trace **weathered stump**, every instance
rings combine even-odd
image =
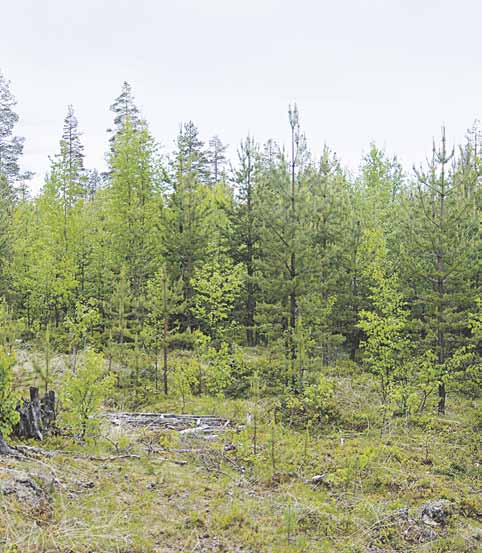
[[[13,432],[18,437],[33,438],[43,440],[43,435],[51,429],[56,419],[55,402],[55,392],[49,391],[41,400],[39,397],[39,390],[35,387],[30,387],[30,400],[24,400],[23,404],[16,407],[20,414],[20,419]]]
[[[56,420],[56,415],[57,415],[55,402],[56,398],[54,390],[49,390],[41,400],[41,407],[42,421],[44,428],[51,430]]]

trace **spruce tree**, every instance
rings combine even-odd
[[[44,191],[51,196],[53,201],[57,201],[61,207],[63,221],[62,225],[63,247],[67,252],[73,239],[69,234],[69,225],[73,210],[77,201],[85,196],[87,179],[83,163],[84,156],[77,119],[70,104],[64,123],[62,137],[60,141],[60,151],[51,161],[51,169],[45,184]]]
[[[226,179],[226,173],[225,169],[227,162],[225,153],[227,149],[227,146],[223,144],[220,138],[216,135],[209,140],[208,160],[211,170],[211,179],[214,184]]]
[[[74,112],[73,106],[69,104],[67,114],[64,120],[62,139],[64,146],[63,161],[67,167],[67,173],[69,184],[73,192],[79,197],[85,197],[87,179],[84,167],[84,147],[80,138],[81,134],[78,128],[78,121]]]
[[[197,129],[191,121],[182,127],[177,139],[177,147],[171,165],[170,186],[171,190],[162,214],[162,235],[161,240],[163,254],[166,260],[170,279],[174,281],[181,280],[183,290],[184,314],[180,323],[182,330],[192,329],[195,322],[192,311],[194,290],[191,284],[195,268],[210,255],[210,235],[209,219],[212,209],[212,204],[208,186],[208,170],[207,159],[202,142],[199,138]]]
[[[140,115],[140,111],[135,102],[131,85],[126,81],[124,81],[120,95],[116,98],[110,108],[110,109],[114,114],[113,128],[107,130],[111,135],[110,140],[111,144],[115,141],[116,135],[124,129],[124,128],[128,120],[133,130],[135,130],[142,125],[142,120]]]

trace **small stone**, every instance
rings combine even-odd
[[[421,506],[421,518],[424,523],[430,526],[445,526],[452,513],[452,503],[448,500],[443,499],[435,501],[430,501]]]
[[[326,481],[326,477],[328,476],[328,473],[324,473],[322,474],[318,474],[312,477],[311,482],[313,485],[317,486],[322,485],[329,486],[329,482]]]

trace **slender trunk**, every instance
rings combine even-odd
[[[296,279],[297,274],[296,271],[295,233],[296,211],[295,186],[295,125],[293,121],[292,125],[291,164],[291,209],[290,213],[291,233],[290,275],[291,285],[291,290],[289,298],[289,321],[290,349],[289,353],[291,374],[293,381],[295,378],[296,352],[295,338],[295,334],[297,310]]]
[[[445,347],[444,316],[445,291],[443,274],[444,266],[443,235],[439,237],[437,257],[437,268],[438,272],[437,285],[438,302],[437,307],[437,333],[438,359],[439,367],[442,368],[446,360]],[[446,160],[445,135],[445,130],[442,137],[442,151],[443,159],[441,177],[441,188],[439,196],[440,220],[441,231],[443,232],[445,211],[445,177],[444,164]],[[445,382],[441,378],[438,387],[438,394],[439,398],[438,405],[438,414],[445,414],[446,392]]]
[[[168,352],[167,345],[168,327],[167,304],[167,294],[166,277],[163,280],[163,300],[164,314],[163,337],[163,379],[164,393],[167,397],[168,393]]]
[[[248,152],[248,166],[247,199],[248,234],[247,239],[247,273],[248,277],[247,288],[247,309],[246,318],[247,346],[255,346],[257,341],[254,329],[254,320],[256,305],[255,295],[254,294],[255,290],[253,282],[254,272],[253,215],[252,205],[251,160],[250,152]]]

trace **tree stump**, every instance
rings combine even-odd
[[[56,419],[55,402],[55,392],[51,391],[47,392],[41,400],[39,397],[39,390],[35,387],[30,387],[30,400],[24,400],[23,404],[16,407],[20,414],[20,419],[13,432],[17,437],[32,438],[42,440],[44,433],[48,432],[52,427]]]

